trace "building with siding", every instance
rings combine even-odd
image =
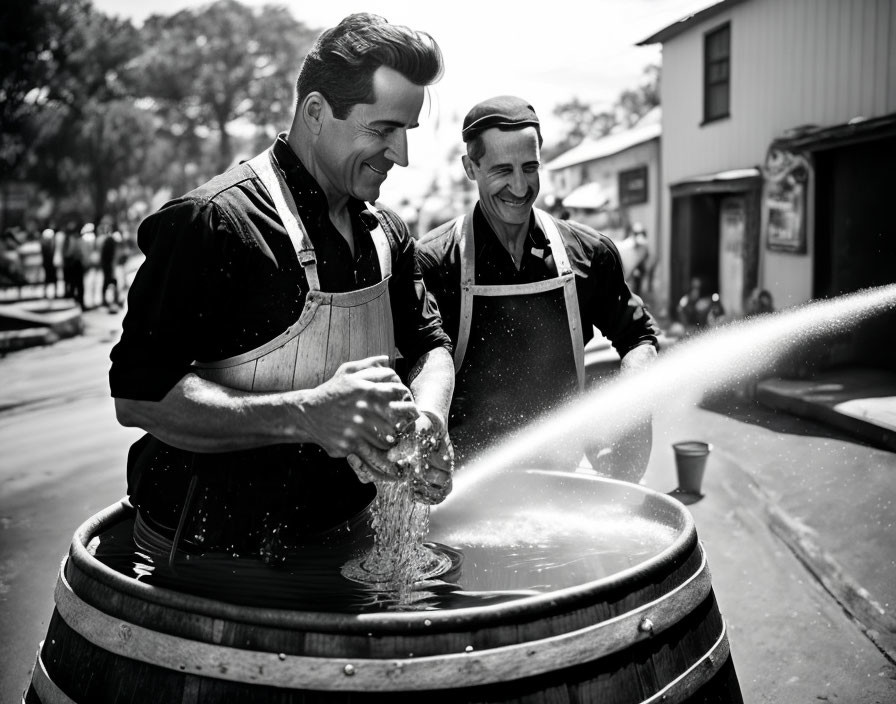
[[[896,3],[887,0],[723,0],[647,37],[640,45],[662,43],[661,241],[657,285],[670,311],[695,276],[703,280],[705,293],[718,292],[729,314],[742,314],[746,298],[757,288],[769,290],[779,308],[896,281],[896,235],[891,207],[896,159]]]
[[[650,263],[655,261],[659,246],[661,185],[660,172],[661,108],[654,108],[635,125],[599,138],[589,138],[545,164],[552,193],[561,200],[571,219],[590,225],[617,240],[622,239],[632,224],[641,223],[646,231]],[[652,291],[650,279],[645,282],[646,291]]]

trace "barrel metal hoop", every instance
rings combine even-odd
[[[556,670],[558,661],[568,666],[594,661],[652,637],[675,624],[690,613],[711,594],[711,578],[705,555],[701,548],[701,566],[681,584],[657,599],[619,616],[576,630],[541,639],[484,650],[405,658],[359,658],[306,656],[248,650],[206,643],[158,632],[112,617],[80,599],[74,592],[61,571],[55,592],[56,608],[69,627],[96,646],[121,656],[189,674],[239,682],[287,688],[326,691],[414,691],[424,689],[454,689],[460,681],[467,687],[514,680]]]
[[[641,704],[675,704],[686,701],[690,697],[704,684],[713,677],[727,660],[730,654],[730,648],[727,636],[727,625],[723,619],[722,626],[722,631],[717,641],[702,657],[683,673],[660,691]]]
[[[41,641],[38,647],[37,654],[32,676],[32,685],[42,704],[76,704],[76,702],[66,695],[51,678],[48,673],[42,660],[41,655],[44,641]]]

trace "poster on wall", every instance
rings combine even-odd
[[[768,249],[794,253],[805,253],[807,249],[806,244],[806,207],[811,165],[805,157],[778,149],[771,148],[767,157],[764,171],[765,183],[763,204],[766,211],[766,241]]]

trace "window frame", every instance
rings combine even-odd
[[[729,118],[731,114],[731,22],[728,21],[704,33],[703,42],[703,120],[702,125]],[[726,93],[726,98],[723,112],[711,114],[711,102],[710,97],[720,86],[724,86]],[[723,33],[727,33],[727,44],[724,56],[711,57],[710,44]],[[711,79],[712,73],[711,68],[724,66],[725,79]]]

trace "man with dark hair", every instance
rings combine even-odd
[[[464,119],[462,137],[468,148],[462,160],[467,177],[478,185],[479,200],[471,213],[445,223],[424,236],[418,244],[417,255],[429,295],[436,297],[445,329],[453,341],[456,381],[449,423],[459,463],[470,459],[503,436],[558,407],[584,388],[584,347],[596,327],[610,339],[622,358],[622,370],[639,368],[655,357],[658,331],[640,299],[629,291],[624,279],[619,253],[610,239],[581,224],[554,218],[533,206],[539,191],[541,134],[538,117],[529,102],[513,96],[499,96],[475,105]],[[612,475],[635,481],[643,475],[650,452],[650,421],[645,422],[638,434],[613,449]],[[535,463],[571,468],[582,458],[582,447],[554,447],[530,460]],[[597,470],[597,447],[585,448]]]
[[[415,294],[422,283],[415,265],[414,243],[404,223],[389,211],[371,208],[392,165],[408,165],[407,130],[416,127],[426,87],[441,76],[442,54],[431,36],[361,13],[322,33],[301,68],[294,121],[268,150],[162,207],[139,226],[138,243],[146,258],[131,287],[121,341],[113,348],[110,382],[119,422],[148,431],[131,449],[128,462],[129,495],[137,510],[136,539],[176,563],[186,554],[233,554],[279,562],[296,547],[326,542],[361,520],[377,491],[370,480],[392,479],[396,470],[389,451],[402,431],[426,438],[433,452],[414,486],[419,502],[439,503],[451,488],[451,455],[445,420],[453,386],[450,347],[436,310]],[[413,364],[405,386],[392,369],[396,349]],[[215,593],[214,579],[204,586]]]

